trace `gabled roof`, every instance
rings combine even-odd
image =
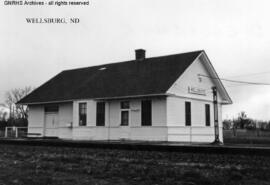
[[[211,76],[206,76],[214,81],[216,87],[222,98],[222,104],[231,104],[233,103],[231,98],[230,97],[223,84],[217,73],[214,68],[210,60],[205,52],[206,51],[202,51],[202,53],[200,55],[202,60],[205,61],[204,63],[210,75]]]
[[[135,60],[124,62],[107,64],[103,65],[83,68],[63,71],[42,85],[27,96],[22,99],[17,103],[21,104],[25,104],[46,103],[53,102],[70,101],[78,99],[94,99],[103,98],[126,97],[149,95],[154,95],[165,94],[166,92],[171,86],[190,65],[203,51],[195,51],[193,52],[185,53],[151,58],[147,58],[142,61]]]

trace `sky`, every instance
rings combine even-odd
[[[141,48],[146,49],[146,57],[158,56],[204,49],[214,67],[221,78],[254,82],[270,83],[270,13],[269,9],[270,1],[266,0],[257,1],[253,0],[174,0],[167,1],[161,0],[90,0],[90,5],[82,7],[68,6],[64,7],[50,6],[4,6],[1,1],[0,9],[0,104],[5,98],[5,92],[13,88],[22,88],[26,86],[38,87],[45,82],[63,70],[122,61],[134,59],[134,49]],[[223,118],[236,118],[239,111],[245,111],[249,117],[262,120],[270,120],[270,86],[241,85],[235,83],[223,82],[234,103],[223,107]],[[26,24],[25,17],[80,17],[80,24]]]

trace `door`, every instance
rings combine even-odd
[[[130,125],[129,127],[130,123],[130,111],[128,110],[122,109],[121,112],[121,128],[120,126],[121,131],[120,135],[120,139],[124,139],[125,140],[130,139]]]
[[[58,128],[59,124],[58,117],[58,113],[46,113],[45,116],[45,130],[44,135],[47,137],[58,137]]]

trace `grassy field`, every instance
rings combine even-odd
[[[0,145],[0,185],[21,184],[45,185],[50,184],[58,185],[89,184],[98,185],[115,184],[119,185],[124,184],[134,185],[141,184],[149,185],[150,184],[157,184],[200,185],[209,185],[214,184],[218,185],[227,184],[232,185],[236,184],[255,185],[263,185],[270,184],[270,157],[260,156],[228,155],[165,152],[128,151],[122,150],[70,148],[42,147],[26,146]]]
[[[232,130],[223,130],[224,142],[226,144],[244,144],[257,145],[261,145],[270,146],[270,131],[261,131],[251,130],[239,129],[237,130],[236,131],[236,135],[234,135]]]

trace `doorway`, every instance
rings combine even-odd
[[[58,113],[45,113],[45,119],[44,136],[47,137],[58,137],[58,128],[59,126]]]

